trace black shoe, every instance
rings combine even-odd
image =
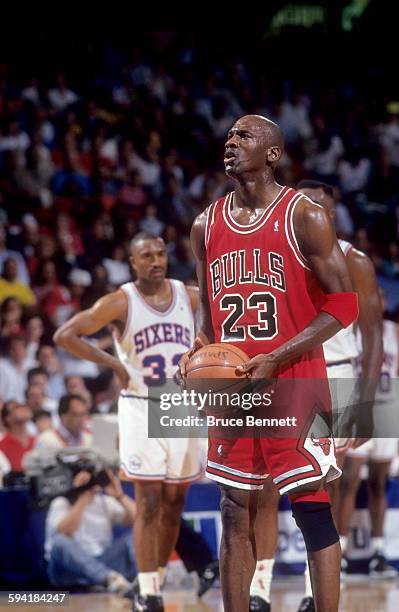
[[[383,554],[377,551],[370,560],[369,565],[369,573],[370,577],[382,579],[388,579],[397,578],[398,574],[397,570],[388,564]]]
[[[249,607],[249,612],[270,612],[271,610],[271,604],[260,597],[258,596],[252,596],[251,594],[250,598]]]
[[[164,612],[164,607],[162,597],[158,595],[148,595],[144,596],[139,594],[135,594],[133,601],[133,612]]]
[[[139,594],[140,590],[139,585],[138,574],[134,579],[129,589],[124,593],[124,597],[133,600],[134,596]]]
[[[214,561],[207,566],[199,575],[199,587],[197,593],[198,597],[202,597],[213,585],[215,581],[219,576],[219,561]]]
[[[298,612],[315,612],[315,606],[313,597],[304,597],[301,601],[300,605],[298,609]]]

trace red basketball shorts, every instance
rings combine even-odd
[[[339,477],[341,472],[336,463],[335,448],[328,423],[331,412],[331,402],[327,380],[285,381],[276,388],[278,400],[274,401],[274,406],[256,411],[256,416],[284,417],[296,415],[296,426],[290,429],[279,427],[275,428],[245,427],[238,431],[236,437],[231,427],[228,436],[221,428],[208,430],[208,455],[206,471],[207,477],[222,484],[246,490],[262,489],[265,479],[270,475],[281,494],[288,493],[293,494],[298,487],[325,477],[328,482]]]

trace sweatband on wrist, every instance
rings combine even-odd
[[[323,311],[336,318],[343,327],[348,327],[351,323],[357,319],[359,313],[357,292],[339,292],[338,293],[326,294],[324,295],[325,301],[321,309]]]

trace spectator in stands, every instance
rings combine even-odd
[[[23,330],[21,322],[23,311],[22,305],[18,299],[14,297],[7,297],[2,303],[0,307],[0,335],[3,337],[8,337],[22,334]]]
[[[38,410],[33,416],[32,420],[37,430],[38,435],[39,434],[45,431],[53,428],[52,416],[49,411],[43,410]]]
[[[34,364],[27,355],[26,339],[22,336],[16,336],[10,338],[8,342],[8,348],[7,352],[8,356],[0,359],[0,396],[4,401],[15,400],[21,403],[25,401],[25,391],[27,384],[27,374]]]
[[[26,319],[24,324],[25,328],[25,334],[27,345],[27,353],[30,359],[33,361],[36,359],[36,355],[42,338],[45,330],[43,320],[40,315],[35,314]]]
[[[42,265],[35,276],[34,283],[34,291],[37,297],[38,303],[40,310],[51,322],[54,326],[58,325],[59,320],[64,319],[64,314],[65,308],[68,314],[70,312],[72,299],[69,289],[60,283],[55,263],[52,259],[47,259]]]
[[[123,594],[129,590],[131,581],[136,574],[135,559],[132,536],[130,531],[113,541],[113,525],[133,526],[136,510],[135,502],[125,495],[117,478],[111,471],[107,470],[110,482],[101,492],[100,486],[92,486],[69,497],[57,497],[51,503],[46,522],[46,540],[45,547],[48,564],[48,573],[52,585],[59,588],[81,585],[88,586],[104,586],[107,591]],[[89,472],[81,471],[74,477],[74,487],[84,487],[90,480],[91,476]]]
[[[58,410],[59,419],[60,421],[57,428],[46,430],[37,436],[35,448],[60,449],[67,447],[90,446],[92,442],[92,436],[85,431],[85,427],[88,416],[88,408],[85,401],[78,395],[64,395],[60,400]]]
[[[44,369],[48,376],[47,393],[49,397],[58,400],[65,392],[64,373],[56,352],[54,346],[47,344],[42,344],[37,351],[37,361],[40,367]]]
[[[23,472],[22,461],[24,454],[33,449],[35,441],[34,436],[30,435],[27,427],[32,417],[32,411],[28,405],[12,400],[5,402],[1,410],[1,417],[6,433],[0,441],[0,450],[8,459],[12,471]]]
[[[116,287],[120,286],[122,284],[131,280],[130,268],[126,260],[127,259],[124,247],[118,243],[113,246],[110,258],[104,258],[102,262],[108,274],[109,282]]]
[[[76,93],[67,87],[65,75],[63,72],[59,72],[56,77],[56,86],[48,91],[48,97],[50,104],[54,110],[59,111],[63,111],[69,106],[77,102],[78,101],[78,97]]]
[[[84,399],[90,411],[93,403],[93,399],[91,394],[86,385],[82,377],[75,375],[65,376],[65,382],[66,390],[68,394],[78,395]]]
[[[4,274],[3,273],[3,268],[5,260],[11,257],[17,262],[17,279],[23,283],[29,284],[30,279],[26,264],[23,257],[19,252],[12,250],[7,249],[6,242],[7,236],[5,227],[4,223],[0,222],[0,275]]]
[[[16,297],[23,306],[33,306],[36,302],[36,298],[29,286],[17,278],[18,268],[17,261],[14,257],[9,257],[4,261],[2,277],[0,279],[0,302],[4,301],[7,297]]]
[[[57,400],[47,397],[46,398],[45,389],[42,384],[38,383],[32,383],[27,386],[26,392],[26,401],[27,405],[31,408],[33,416],[38,412],[44,410],[48,411],[52,415],[57,415],[58,404]],[[56,424],[58,419],[53,423]]]

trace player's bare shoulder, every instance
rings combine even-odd
[[[328,241],[334,238],[336,239],[330,218],[324,208],[320,205],[314,202],[306,196],[302,196],[297,203],[294,212],[293,221],[296,236],[304,253],[313,250],[313,246],[324,241]]]
[[[199,290],[198,286],[192,285],[186,285],[186,290],[188,294],[190,301],[192,310],[195,315],[199,302]]]
[[[372,261],[369,256],[365,253],[353,247],[348,254],[347,257],[351,267],[354,268],[360,272],[366,273],[371,272],[374,274],[374,265]]]
[[[91,308],[92,314],[95,316],[99,316],[102,318],[109,318],[109,321],[118,320],[123,322],[126,320],[128,307],[127,297],[124,291],[120,288],[115,291],[107,294],[98,299]]]

